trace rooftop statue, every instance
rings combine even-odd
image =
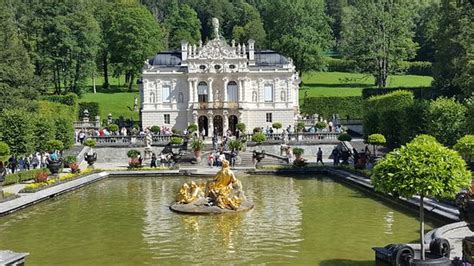
[[[212,18],[212,23],[214,30],[214,35],[216,39],[219,39],[220,38],[219,33],[219,20],[216,18]]]
[[[222,164],[222,168],[215,176],[213,180],[210,180],[206,183],[197,184],[193,181],[186,183],[180,188],[176,203],[170,206],[171,210],[186,213],[219,213],[240,211],[252,209],[253,205],[247,201],[243,191],[241,182],[236,178],[234,173],[230,169],[228,160],[223,160]]]

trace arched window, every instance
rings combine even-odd
[[[227,98],[228,102],[237,102],[238,100],[238,86],[236,82],[234,81],[230,81],[227,85]]]
[[[151,103],[155,103],[156,101],[155,93],[154,92],[150,92],[150,98],[149,102]]]
[[[283,103],[284,102],[286,101],[286,93],[283,89],[281,92],[280,99]]]
[[[253,102],[257,102],[257,93],[258,92],[254,91],[252,93],[252,100]]]
[[[208,86],[206,82],[201,81],[198,85],[198,100],[200,103],[207,102],[208,102]]]
[[[179,92],[178,97],[178,103],[184,103],[184,94],[181,92]]]

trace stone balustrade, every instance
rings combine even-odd
[[[296,142],[313,142],[336,141],[340,133],[330,132],[321,132],[319,133],[300,133],[284,134],[282,133],[266,134],[267,140],[265,141],[270,142],[283,143],[284,137],[285,137],[287,141]],[[103,137],[95,136],[92,137],[88,137],[88,139],[94,139],[97,146],[145,146],[145,136],[105,136]],[[153,135],[153,145],[165,145],[169,143],[171,139],[172,135]],[[252,134],[245,134],[244,136],[247,140],[251,142]]]

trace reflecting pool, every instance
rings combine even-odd
[[[226,265],[231,264],[251,264],[266,263],[273,264],[340,265],[373,265],[374,254],[370,247],[399,242],[412,242],[417,240],[418,221],[415,215],[408,214],[369,197],[363,193],[324,177],[310,177],[248,176],[239,178],[242,182],[248,199],[255,203],[255,208],[248,212],[235,214],[203,216],[184,215],[171,212],[167,206],[172,203],[181,184],[191,180],[187,178],[111,178],[7,216],[0,219],[0,248],[32,253],[27,258],[27,265],[141,265],[205,263]]]

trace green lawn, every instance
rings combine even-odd
[[[134,100],[135,96],[139,98],[139,93],[135,91],[133,92],[115,92],[109,93],[99,92],[95,94],[93,93],[84,93],[78,102],[99,102],[100,113],[101,119],[105,119],[110,112],[114,118],[117,118],[122,115],[125,119],[129,118],[133,118],[134,120],[138,120],[139,116],[138,112],[133,112]],[[140,100],[137,101],[140,102]]]
[[[374,78],[369,75],[354,73],[332,72],[310,72],[303,75],[303,84],[300,90],[300,100],[307,91],[308,97],[317,96],[327,97],[332,96],[360,96],[363,88],[374,87]],[[100,106],[101,118],[105,119],[110,112],[115,119],[122,115],[125,118],[132,118],[138,121],[138,112],[133,112],[134,98],[140,94],[136,91],[136,83],[133,92],[129,92],[124,84],[124,77],[116,78],[110,78],[111,89],[106,91],[101,88],[103,80],[100,76],[96,78],[96,86],[98,93],[92,94],[92,80],[88,81],[89,86],[88,92],[84,93],[80,99],[80,102],[98,102]],[[397,76],[389,76],[388,83],[388,87],[419,87],[430,86],[433,77],[426,76],[401,75]]]
[[[374,87],[374,76],[356,73],[332,72],[310,72],[303,75],[303,84],[300,90],[300,98],[303,98],[306,91],[308,97],[319,96],[323,97],[336,96],[360,96],[363,88]],[[433,77],[426,76],[404,75],[393,75],[388,77],[388,87],[423,87],[430,86]]]

